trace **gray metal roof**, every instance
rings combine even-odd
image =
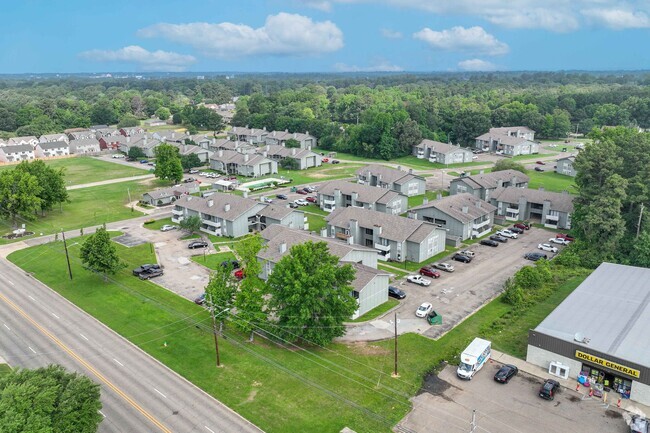
[[[496,207],[468,193],[462,193],[449,196],[409,209],[410,213],[411,212],[429,208],[434,208],[463,223],[468,223],[495,211]],[[513,188],[520,190],[520,188]]]
[[[650,269],[609,263],[602,263],[598,268],[537,326],[535,330],[547,335],[578,344],[574,339],[577,333],[589,342],[581,344],[586,350],[593,349],[650,368],[650,293]]]
[[[524,188],[510,187],[505,188],[497,188],[492,194],[490,198],[498,202],[513,203],[518,203],[520,198],[524,197],[527,202],[533,203],[542,204],[546,201],[550,202],[550,210],[554,210],[569,213],[573,212],[573,202],[574,196],[565,192],[561,193]]]

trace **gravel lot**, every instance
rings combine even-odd
[[[536,395],[543,380],[521,372],[504,386],[493,381],[493,375],[501,365],[495,362],[490,362],[470,381],[464,381],[455,377],[456,366],[447,365],[438,376],[428,377],[425,384],[427,391],[413,398],[413,410],[397,425],[407,431],[439,433],[467,432],[471,431],[472,410],[476,410],[477,428],[473,431],[488,433],[596,432],[625,433],[629,431],[616,405],[606,405],[599,399],[582,399],[582,395],[572,390],[563,388],[552,402],[545,400]]]

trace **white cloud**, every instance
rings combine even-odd
[[[582,11],[582,14],[588,18],[592,22],[616,30],[621,30],[631,28],[646,28],[650,27],[650,19],[647,14],[641,11],[634,12],[618,9],[588,9]]]
[[[314,22],[311,18],[296,14],[280,13],[266,17],[265,25],[256,29],[244,24],[222,23],[195,23],[177,24],[159,23],[138,31],[138,35],[144,37],[161,37],[174,42],[188,44],[208,55],[223,58],[236,58],[257,55],[310,55],[336,51],[343,47],[343,32],[331,21]]]
[[[493,71],[497,69],[496,65],[490,62],[479,59],[468,59],[470,60],[465,60],[458,63],[459,68],[465,71]]]
[[[481,27],[477,26],[469,28],[457,27],[440,31],[436,31],[426,28],[418,32],[413,34],[414,38],[425,42],[432,47],[436,49],[451,51],[461,51],[492,55],[499,55],[506,54],[509,50],[508,45],[498,40],[492,35],[488,33]]]
[[[393,39],[401,39],[404,35],[400,32],[385,28],[382,28],[381,31],[382,36],[386,38]]]
[[[149,51],[137,45],[132,45],[116,50],[91,50],[80,53],[80,57],[91,60],[102,62],[125,62],[137,64],[138,68],[144,71],[160,71],[177,72],[186,70],[189,65],[196,62],[196,58],[190,55],[187,55],[159,50],[155,51]]]
[[[327,0],[295,0],[300,4],[304,6],[308,7],[322,11],[327,12],[331,11],[331,2]]]
[[[404,70],[403,68],[397,65],[392,64],[386,60],[380,60],[366,67],[362,67],[354,65],[349,65],[342,63],[336,63],[333,68],[338,72],[400,72]]]

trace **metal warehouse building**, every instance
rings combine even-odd
[[[529,332],[527,356],[527,362],[549,369],[549,373],[574,378],[582,374],[603,385],[606,389],[645,405],[650,405],[650,269],[607,263],[603,263],[578,287],[537,327]]]

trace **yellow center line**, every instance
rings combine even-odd
[[[124,392],[111,382],[103,375],[51,333],[33,319],[18,306],[0,293],[0,298],[8,305],[21,315],[42,333],[46,336],[98,378],[102,382],[129,403],[133,407],[148,419],[163,432],[168,433],[173,433],[169,429],[143,408]]]

